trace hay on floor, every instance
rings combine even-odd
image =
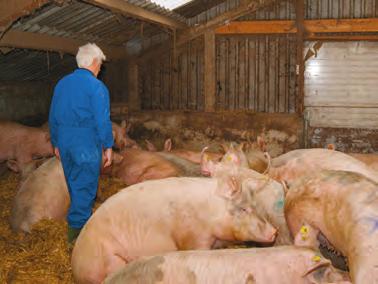
[[[16,194],[19,176],[10,172],[0,178],[0,283],[63,283],[73,283],[70,261],[70,256],[71,250],[66,243],[67,223],[50,220],[43,220],[34,225],[30,234],[16,234],[12,232],[9,223],[9,219],[12,202]],[[114,181],[109,178],[102,178],[100,181],[100,195],[96,203],[95,208],[101,205],[102,202],[126,186],[122,182]]]

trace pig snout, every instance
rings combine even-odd
[[[254,218],[259,219],[255,222],[257,223],[252,222],[249,229],[251,234],[255,236],[253,237],[256,242],[269,243],[273,243],[277,237],[278,231],[275,227],[266,220],[256,217]]]
[[[239,229],[238,239],[244,241],[252,241],[264,243],[273,243],[277,237],[278,231],[274,226],[264,219],[263,219],[252,213],[250,213],[247,221],[242,223]]]
[[[273,243],[275,240],[278,234],[278,229],[277,229],[268,223],[270,225],[264,225],[269,227],[267,228],[266,228],[263,234],[263,238],[259,241],[262,242]]]

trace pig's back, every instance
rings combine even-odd
[[[154,212],[163,205],[173,202],[196,203],[196,200],[205,200],[212,195],[215,189],[216,181],[212,179],[208,178],[182,177],[172,177],[170,178],[147,181],[130,186],[123,189],[105,201],[96,211],[93,216],[100,215],[104,210],[108,214],[112,214],[116,212],[120,212],[120,209],[135,210],[139,212],[154,211]]]
[[[137,281],[141,281],[140,283],[155,283],[157,282],[166,284],[187,283],[229,283],[233,284],[246,283],[278,283],[282,284],[307,283],[299,280],[302,278],[302,273],[289,273],[302,264],[301,260],[306,258],[310,259],[317,254],[309,249],[290,246],[283,246],[282,247],[251,249],[234,249],[206,251],[184,251],[168,253],[163,255],[151,257],[145,257],[131,263],[124,268],[107,277],[104,284],[139,283]]]
[[[47,218],[62,219],[65,215],[69,202],[69,195],[60,161],[54,157],[46,161],[26,178],[21,184],[12,206],[10,222],[13,230],[17,231],[21,229],[29,232],[30,226],[42,218]]]
[[[326,170],[333,170],[357,172],[377,182],[378,182],[378,175],[364,163],[347,154],[338,151],[325,149],[315,148],[317,149],[300,149],[291,151],[272,160],[273,173],[276,167],[285,176],[287,181],[291,181],[300,176],[310,174],[315,171]]]

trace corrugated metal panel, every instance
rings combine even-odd
[[[378,129],[378,108],[356,108],[344,107],[346,108],[338,107],[322,107],[320,108],[316,107],[307,108],[309,115],[310,127],[321,127],[344,128],[353,128],[374,129]]]
[[[338,18],[362,18],[377,17],[378,13],[378,1],[374,0],[308,0],[305,2],[306,12],[306,18],[313,19]]]
[[[378,17],[378,1],[374,0],[305,0],[305,18],[310,19],[328,19],[333,18],[337,19],[342,18],[363,18]],[[291,0],[281,1],[276,5],[275,5],[261,9],[250,15],[242,17],[238,20],[258,20],[281,19],[295,19],[295,1]]]
[[[62,6],[51,4],[43,8],[38,12],[15,23],[13,28],[32,32],[45,33],[59,36],[118,45],[125,43],[130,35],[138,35],[141,21],[128,17],[115,14],[105,9],[77,1],[72,1],[72,3],[67,3]],[[147,0],[143,0],[131,1],[127,1],[134,5],[142,7],[150,11],[164,15],[180,21],[185,22],[185,18],[173,12],[163,8]],[[144,23],[144,36],[146,37],[154,35],[162,31],[156,24]]]
[[[242,17],[238,20],[242,21],[255,20],[264,20],[275,19],[288,20],[295,19],[295,7],[292,0],[288,1],[281,1],[277,4],[275,5],[270,5],[270,6],[259,10],[252,14]]]
[[[221,3],[225,1],[223,0],[194,0],[178,8],[174,9],[174,12],[178,13],[186,18],[190,18],[195,16],[205,11],[210,9],[215,6],[220,4]]]
[[[204,110],[203,77],[203,70],[204,61],[203,54],[203,40],[199,39],[190,42],[178,50],[177,67],[173,69],[173,59],[171,54],[167,54],[161,58],[157,58],[144,63],[140,68],[139,76],[140,84],[140,89],[142,101],[142,109],[147,110],[155,109],[166,110]]]
[[[316,127],[339,127],[372,128],[378,129],[378,97],[377,93],[378,71],[378,43],[374,42],[331,42],[323,44],[317,52],[316,57],[312,57],[306,61],[305,82],[305,106],[310,115],[310,125]],[[314,45],[314,43],[306,43],[306,51]]]
[[[77,1],[70,1],[59,7],[52,3],[35,12],[30,16],[21,19],[13,25],[13,29],[37,33],[41,33],[75,39],[84,40],[111,45],[123,45],[128,39],[133,38],[132,44],[136,42],[141,45],[142,38],[141,33],[141,21],[136,20],[131,18],[111,13],[110,11]],[[57,77],[62,76],[75,67],[75,63],[74,59],[67,60],[60,60],[58,53],[50,53],[49,59],[50,61],[49,69],[46,52],[37,51],[16,50],[6,55],[0,54],[0,80],[4,81],[11,80],[44,80],[48,78],[53,80]],[[160,28],[152,24],[144,23],[143,30],[144,47],[146,48],[152,44],[162,40],[164,34]],[[165,15],[183,19],[172,12],[163,9],[155,4],[143,0],[139,0],[132,3],[139,6],[143,6],[152,11],[161,13]]]
[[[212,7],[212,8],[197,15],[189,19],[187,19],[187,24],[192,26],[203,23],[212,19],[219,15],[228,11],[240,5],[240,0],[226,0],[226,1],[216,6]]]
[[[246,109],[258,112],[276,112],[291,113],[295,112],[296,104],[296,88],[295,84],[296,80],[295,70],[296,60],[296,40],[294,37],[282,36],[261,36],[257,37],[247,36],[242,37],[221,37],[217,38],[216,75],[217,85],[216,104],[218,110],[229,110]]]

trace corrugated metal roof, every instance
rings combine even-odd
[[[175,9],[174,8],[174,12],[183,16],[186,18],[190,18],[195,16],[205,11],[210,9],[215,6],[220,4],[221,3],[225,1],[223,0],[193,0],[182,6]]]
[[[123,45],[133,36],[139,32],[141,21],[125,16],[115,14],[109,11],[85,3],[74,1],[73,3],[60,6],[52,4],[47,6],[37,13],[29,17],[19,20],[12,28],[30,32],[41,33],[58,36],[97,42],[98,43],[105,43],[111,45]],[[148,23],[144,23],[144,32],[159,32],[160,30],[158,26]]]

